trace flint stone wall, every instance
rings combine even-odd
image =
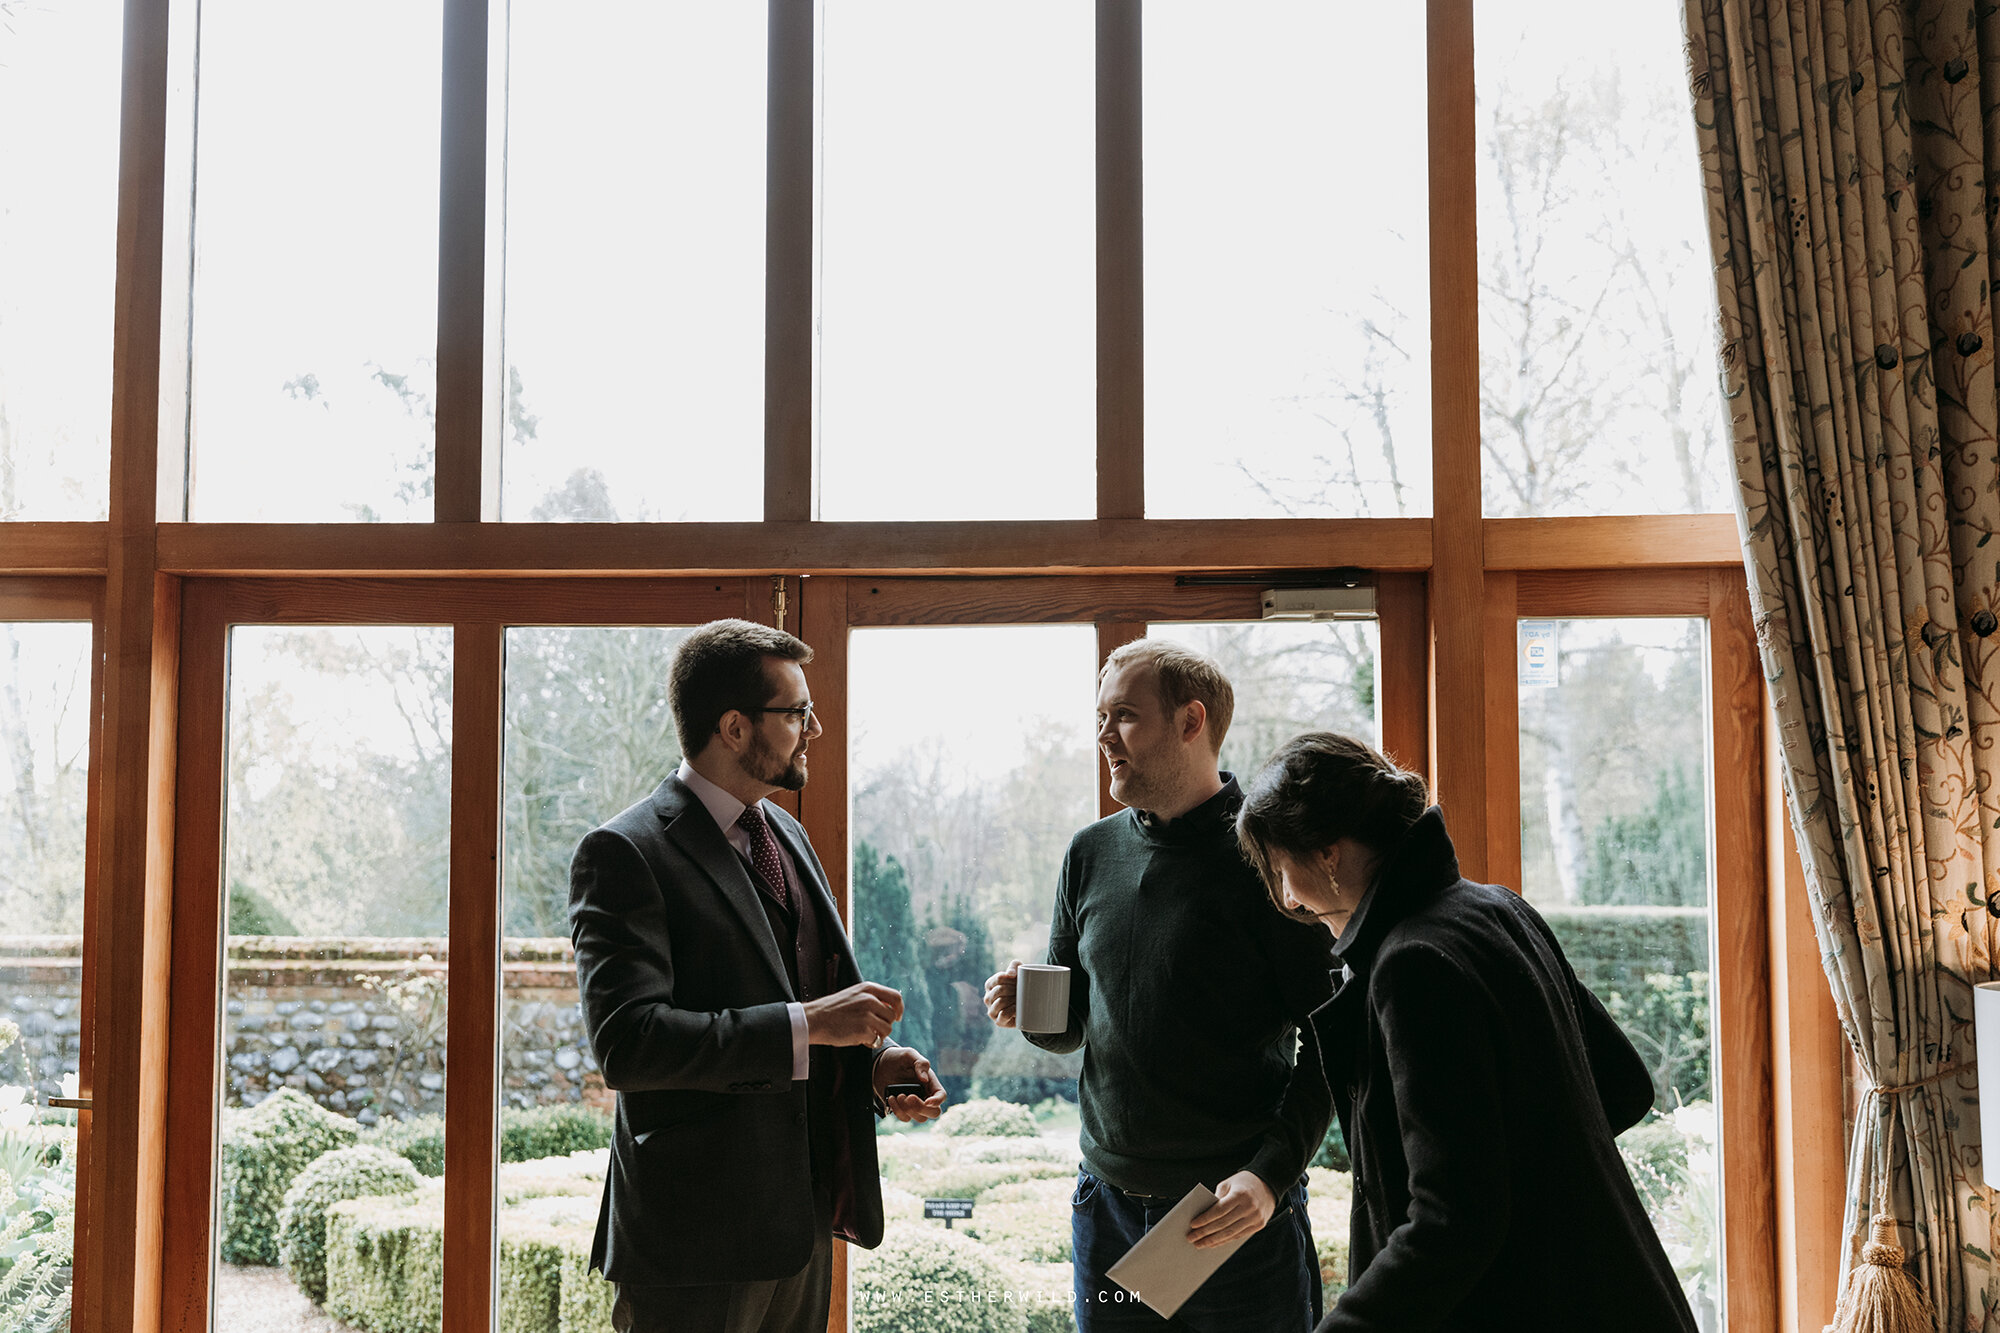
[[[299,1089],[323,1105],[366,1122],[442,1112],[446,1093],[445,1010],[448,952],[443,939],[230,936],[225,1010],[224,1091],[228,1105],[253,1105],[283,1085]],[[507,1105],[522,1107],[585,1101],[608,1108],[610,1100],[584,1039],[568,939],[507,939],[503,950],[502,1093]],[[8,997],[3,1012],[21,1027],[21,1044],[0,1054],[0,1083],[32,1082],[39,1099],[60,1094],[60,1077],[76,1070],[80,1048],[81,940],[74,936],[0,938],[0,993]]]

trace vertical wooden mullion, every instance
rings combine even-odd
[[[169,118],[169,4],[164,0],[127,0],[124,12],[108,520],[100,768],[93,776],[101,808],[97,840],[87,851],[97,862],[93,973],[95,987],[90,1172],[78,1183],[91,1224],[77,1254],[79,1330],[151,1333],[158,1325],[161,1267],[170,921],[171,794],[157,789],[172,772],[171,726],[178,631],[178,598],[158,579],[156,542],[166,141]]]
[[[813,517],[813,315],[815,14],[812,0],[769,0],[765,311],[764,517],[768,522],[807,521]]]
[[[161,1330],[165,1333],[205,1333],[209,1326],[215,1216],[214,1196],[221,987],[224,966],[224,867],[228,630],[217,586],[197,583],[184,596],[177,770],[172,982],[170,1007],[165,1205],[175,1223],[164,1235]]]
[[[1404,768],[1429,775],[1429,725],[1427,687],[1428,641],[1424,580],[1422,574],[1385,574],[1377,576],[1378,636],[1377,683],[1381,721],[1381,749]]]
[[[1727,1325],[1739,1329],[1776,1327],[1778,1318],[1776,1218],[1771,963],[1765,835],[1766,820],[1761,783],[1766,761],[1763,731],[1764,686],[1744,579],[1741,570],[1716,570],[1709,573],[1709,680],[1715,901],[1713,939],[1716,1034],[1715,1090],[1721,1125],[1720,1156]]]
[[[434,517],[438,522],[475,522],[481,518],[481,488],[488,413],[486,337],[487,271],[486,267],[488,58],[488,0],[445,0],[443,22],[437,324]]]
[[[1101,619],[1095,622],[1097,645],[1097,657],[1100,669],[1111,653],[1123,645],[1146,637],[1148,626],[1145,622],[1111,619]],[[1098,774],[1098,804],[1100,817],[1107,817],[1125,808],[1109,795],[1109,771],[1101,749],[1096,744],[1093,736],[1093,748]]]
[[[851,934],[855,927],[851,890],[849,834],[850,796],[849,771],[849,579],[818,576],[797,581],[796,630],[815,652],[807,669],[811,695],[823,734],[809,746],[809,782],[799,794],[798,814],[826,873],[838,909]],[[848,1246],[837,1239],[833,1254],[832,1292],[827,1325],[829,1333],[848,1333]]]
[[[1476,144],[1472,0],[1428,0],[1428,69],[1434,554],[1429,591],[1433,643],[1435,716],[1448,721],[1435,729],[1434,787],[1449,816],[1464,872],[1473,879],[1488,878],[1486,666],[1485,662],[1483,525],[1481,520],[1477,262],[1475,211]]]
[[[1144,517],[1144,482],[1142,13],[1139,0],[1097,0],[1095,56],[1097,372],[1097,518],[1134,519]]]
[[[1484,624],[1485,718],[1488,747],[1486,759],[1487,879],[1522,892],[1519,715],[1518,675],[1516,662],[1518,626],[1518,577],[1513,571],[1497,571],[1485,575]]]
[[[449,1077],[446,1094],[444,1285],[444,1333],[484,1333],[491,1328],[494,1283],[501,983],[499,875],[504,629],[498,622],[458,623],[454,628],[447,1046]]]
[[[1777,1301],[1780,1333],[1814,1333],[1833,1321],[1843,1239],[1845,1149],[1842,1057],[1846,1047],[1820,959],[1811,906],[1783,792],[1782,755],[1767,694],[1764,716],[1764,804],[1771,966],[1773,1052],[1772,1073],[1776,1174]]]

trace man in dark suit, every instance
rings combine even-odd
[[[651,795],[584,837],[572,863],[570,919],[587,1032],[607,1085],[618,1093],[613,1143],[591,1264],[618,1287],[612,1322],[623,1333],[819,1333],[830,1306],[833,1234],[872,1248],[884,1234],[874,1119],[884,1109],[905,1121],[938,1117],[946,1094],[921,1054],[886,1040],[903,1007],[897,991],[862,980],[823,871],[799,823],[764,797],[805,785],[808,743],[820,734],[802,672],[812,649],[791,635],[749,621],[723,620],[697,628],[675,650],[668,691],[685,760]],[[922,1084],[925,1095],[883,1096],[892,1084]]]

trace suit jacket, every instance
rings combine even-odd
[[[798,1000],[750,870],[688,787],[671,775],[652,794],[583,838],[571,867],[570,919],[586,1032],[607,1085],[618,1093],[612,1148],[591,1262],[610,1281],[644,1285],[683,1285],[780,1279],[798,1272],[808,1262],[819,1226],[813,1198],[807,1081],[794,1081],[789,1001]],[[880,1243],[883,1230],[871,1078],[872,1052],[864,1047],[816,1048],[816,1061],[831,1056],[841,1079],[832,1134],[847,1136],[828,1182],[837,1232],[869,1248]],[[798,821],[766,802],[762,809],[820,915],[822,937],[838,990],[862,980],[821,867]]]
[[[1509,889],[1463,880],[1439,810],[1433,806],[1391,852],[1335,945],[1335,957],[1354,974],[1313,1017],[1354,1171],[1348,1289],[1326,1315],[1317,1333],[1616,1330],[1620,1333],[1696,1333],[1694,1318],[1613,1140],[1640,1120],[1654,1102],[1654,1089],[1642,1059],[1594,995],[1579,982],[1540,913]]]

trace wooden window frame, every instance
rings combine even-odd
[[[492,801],[499,629],[544,606],[552,622],[655,623],[656,612],[612,610],[666,580],[742,580],[742,612],[767,620],[772,577],[791,594],[787,621],[819,645],[814,673],[844,709],[845,638],[864,578],[1035,579],[1071,615],[1096,624],[1100,654],[1138,633],[1140,602],[1175,572],[1365,568],[1417,611],[1394,616],[1399,653],[1420,651],[1430,665],[1421,699],[1385,700],[1449,808],[1467,873],[1500,879],[1519,857],[1499,806],[1513,742],[1511,610],[1588,584],[1601,614],[1638,614],[1706,581],[1711,626],[1748,627],[1733,515],[1488,519],[1481,512],[1472,0],[1426,0],[1434,514],[1414,519],[1157,520],[1144,517],[1141,0],[1097,0],[1097,517],[1081,521],[826,523],[812,517],[813,0],[770,0],[764,514],[759,523],[580,525],[495,522],[497,246],[488,244],[496,97],[493,9],[481,0],[446,0],[442,115],[436,507],[433,523],[301,525],[174,522],[186,513],[187,264],[192,212],[194,6],[129,0],[123,57],[109,519],[100,523],[9,523],[0,528],[0,599],[68,578],[92,598],[101,647],[93,750],[88,959],[90,1158],[79,1178],[78,1330],[201,1328],[207,1291],[187,1278],[186,1209],[206,1209],[206,1164],[185,1159],[203,1133],[190,1078],[212,1099],[212,1054],[188,1055],[215,997],[213,882],[192,869],[220,852],[207,822],[220,752],[215,617],[254,588],[287,614],[365,605],[406,623],[454,623],[467,692],[454,765],[453,930],[493,929],[457,896],[487,892]],[[1730,853],[1766,884],[1767,924],[1732,936],[1719,980],[1728,1025],[1753,1046],[1760,1025],[1777,1072],[1749,1113],[1775,1119],[1774,1179],[1800,1187],[1729,1238],[1733,1276],[1756,1275],[1741,1318],[1812,1330],[1830,1318],[1839,1193],[1837,1035],[1805,921],[1803,889],[1768,775],[1758,797],[1730,796]],[[800,804],[830,865],[845,865],[845,756],[829,748]],[[451,1268],[447,1330],[482,1328],[491,1261],[460,1253]],[[1730,650],[1731,745],[1766,773],[1769,728],[1744,721],[1752,653]],[[491,1139],[458,1113],[452,1136],[453,1203],[476,1206]],[[493,1020],[453,1013],[450,1042],[478,1048]],[[461,1109],[475,1072],[454,1068]]]

